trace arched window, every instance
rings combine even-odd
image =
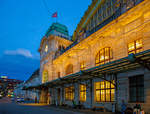
[[[74,65],[70,64],[66,67],[66,72],[65,70],[66,75],[73,73],[73,66]]]
[[[112,60],[112,49],[109,47],[108,47],[101,49],[97,54],[95,60],[95,62],[96,66],[107,63],[108,61],[109,63],[111,58]]]
[[[43,75],[42,80],[43,83],[48,82],[48,71],[43,71]]]

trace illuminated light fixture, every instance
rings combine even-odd
[[[46,45],[45,48],[45,52],[48,52],[48,45]]]
[[[7,76],[1,76],[1,78],[6,79],[9,77]]]

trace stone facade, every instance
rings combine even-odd
[[[90,70],[88,69],[93,69],[97,70],[96,64],[96,57],[100,50],[109,47],[112,52],[112,57],[102,65],[102,64],[98,67],[102,67],[105,65],[115,61],[120,60],[125,57],[128,57],[129,53],[129,44],[136,41],[140,39],[142,47],[141,47],[139,52],[144,52],[150,49],[150,0],[145,0],[140,3],[109,23],[86,38],[75,44],[71,41],[67,39],[63,39],[63,38],[59,36],[51,35],[46,38],[43,38],[39,51],[41,55],[41,61],[40,72],[41,80],[47,76],[47,81],[42,82],[43,84],[48,82],[46,93],[44,96],[47,94],[48,103],[53,104],[59,105],[66,104],[71,106],[75,103],[76,104],[80,104],[84,105],[84,107],[88,108],[92,108],[96,106],[104,106],[108,110],[112,111],[115,109],[120,111],[121,109],[122,100],[124,100],[127,105],[128,106],[133,108],[137,102],[130,103],[129,82],[129,78],[134,76],[143,75],[144,77],[144,102],[140,102],[141,106],[146,112],[150,112],[149,103],[150,99],[150,95],[149,90],[150,88],[148,83],[150,82],[149,77],[149,70],[143,65],[133,70],[128,69],[120,73],[106,72],[105,71],[106,75],[105,79],[92,76],[89,74],[82,74],[85,75],[89,75],[90,79],[72,81],[76,79],[74,79],[64,82],[66,83],[61,83],[64,80],[72,74],[81,73],[81,65],[84,61],[85,68],[82,72]],[[115,93],[114,100],[110,102],[96,102],[95,93],[95,83],[104,81],[108,81],[115,80]],[[73,85],[74,89],[74,100],[65,100],[65,88]],[[86,101],[82,102],[80,100],[80,90],[79,88],[81,84],[86,84]],[[46,45],[49,45],[49,49],[47,53],[44,50]],[[61,51],[59,49],[60,45],[65,47],[65,50]],[[52,83],[59,80],[60,78],[60,83],[55,84],[51,87]],[[45,70],[47,72],[46,76],[42,74]],[[119,65],[117,65],[116,68],[120,69]],[[122,69],[127,69],[125,65]],[[70,64],[73,66],[68,68]],[[98,72],[102,74],[104,72]],[[113,84],[112,82],[109,84]],[[44,99],[46,103],[47,101]],[[146,57],[149,58],[149,56]]]

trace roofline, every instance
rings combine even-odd
[[[85,12],[79,23],[76,28],[73,34],[73,40],[75,40],[77,34],[75,33],[78,33],[80,29],[86,25],[86,22],[87,24],[90,19],[92,15],[94,15],[95,12],[99,6],[100,5],[106,0],[94,0]],[[95,8],[95,4],[97,3],[97,5]]]

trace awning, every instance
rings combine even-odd
[[[147,61],[145,62],[150,63],[150,50],[146,50],[146,51],[141,52],[134,55],[134,54],[130,55],[121,59],[117,60],[101,65],[85,70],[80,71],[76,73],[72,74],[59,78],[58,79],[47,82],[36,87],[34,88],[36,88],[51,87],[57,86],[67,83],[75,82],[77,81],[90,79],[94,77],[101,77],[105,75],[103,74],[116,74],[129,71],[132,70],[142,67],[144,67],[144,64],[143,66],[136,61],[136,60],[134,61],[130,60],[132,56],[133,55],[135,58],[136,59],[143,61]]]

